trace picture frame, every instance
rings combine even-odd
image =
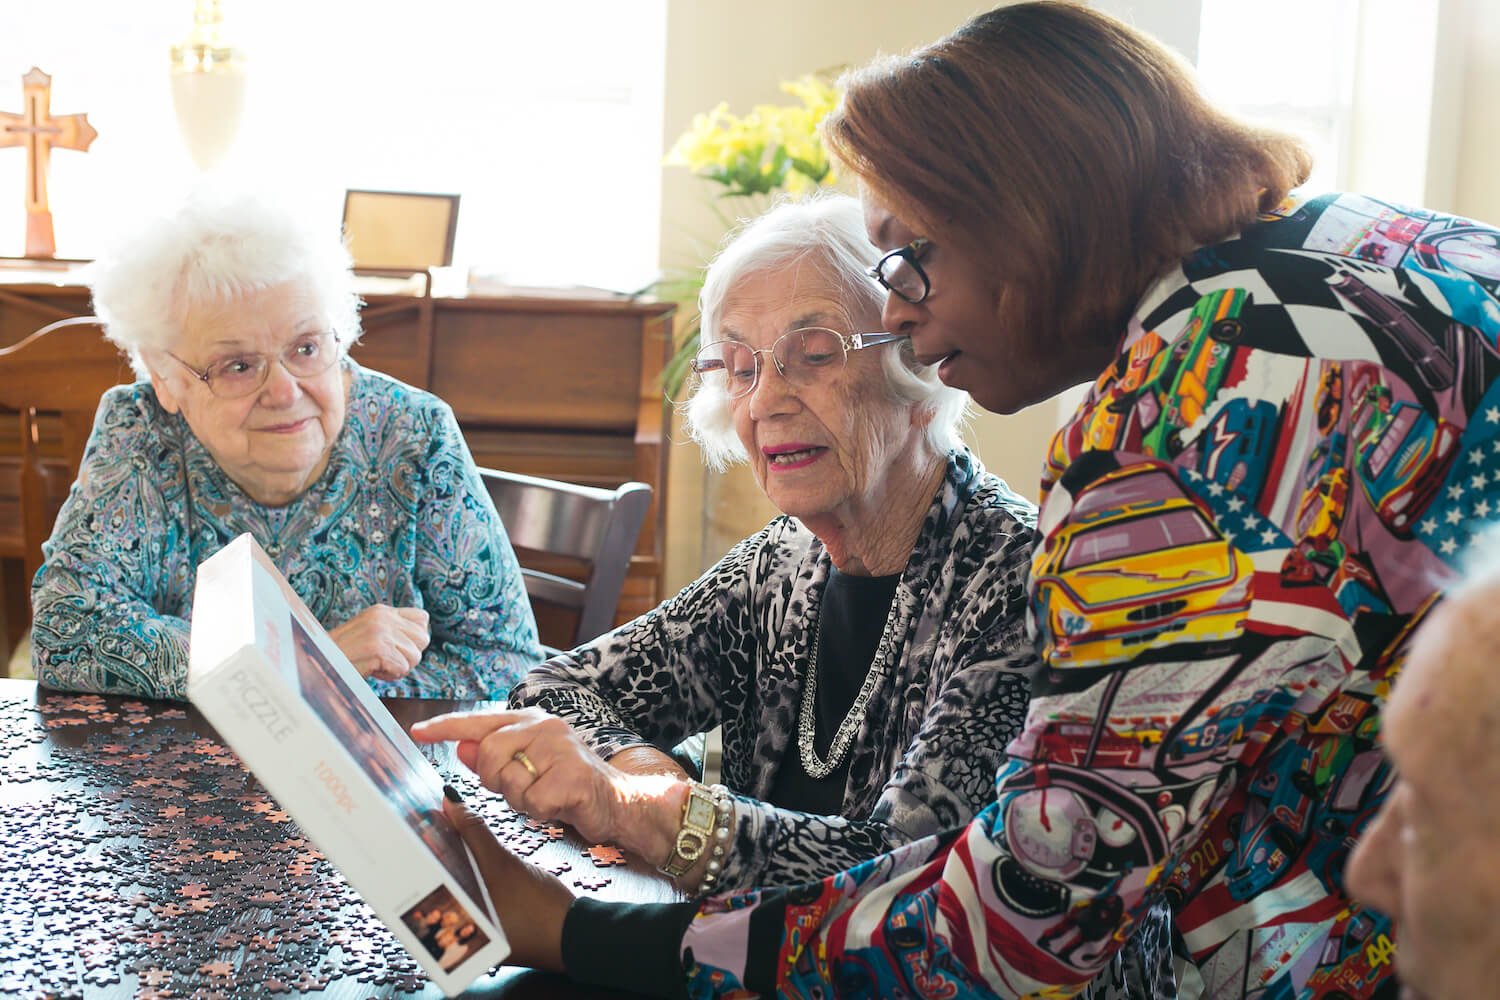
[[[451,266],[457,225],[460,195],[416,192],[357,189],[346,189],[343,210],[343,227],[354,267],[359,270],[423,272],[430,268]]]

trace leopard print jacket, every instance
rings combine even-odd
[[[799,521],[783,515],[737,545],[710,571],[659,607],[609,634],[536,667],[510,694],[512,706],[536,706],[564,718],[605,759],[630,746],[670,747],[692,735],[723,724],[723,781],[737,797],[734,849],[723,869],[718,888],[798,884],[832,874],[912,840],[965,823],[990,800],[1003,749],[1023,724],[1035,654],[1025,628],[1025,586],[1036,510],[965,451],[952,454],[892,603],[886,627],[886,672],[850,750],[849,778],[841,813],[832,817],[785,810],[763,801],[783,760],[795,760],[797,712],[816,619],[831,563],[821,543]]]

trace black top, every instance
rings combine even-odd
[[[865,577],[843,574],[832,567],[818,612],[818,641],[814,656],[817,681],[814,745],[819,759],[826,759],[832,739],[865,681],[885,627],[900,575]],[[839,815],[843,809],[850,759],[847,754],[833,773],[820,780],[808,775],[802,763],[797,732],[793,732],[767,800],[778,807],[822,815]]]
[[[562,955],[569,976],[580,982],[629,989],[650,995],[672,997],[683,996],[685,983],[677,948],[697,908],[697,903],[619,905],[578,898],[570,908],[563,928]],[[819,758],[825,760],[834,735],[864,683],[880,641],[900,576],[860,577],[831,570],[818,615],[822,623],[814,656],[818,680],[814,745]],[[814,779],[804,770],[795,731],[766,800],[779,807],[824,815],[838,815],[843,807],[849,767],[849,756],[825,779]]]

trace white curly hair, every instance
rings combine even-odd
[[[86,269],[85,278],[92,290],[94,312],[103,322],[106,337],[127,352],[139,377],[149,376],[141,352],[170,350],[183,334],[182,321],[194,304],[227,300],[294,280],[309,281],[344,353],[359,336],[359,299],[354,289],[351,262],[337,226],[311,222],[313,216],[265,194],[205,187],[194,192],[165,215],[130,226],[120,240]]]

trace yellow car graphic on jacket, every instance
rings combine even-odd
[[[1205,505],[1184,490],[1167,463],[1147,462],[1108,473],[1079,492],[1067,524],[1051,537],[1033,561],[1033,613],[1042,633],[1044,660],[1052,667],[1096,667],[1131,660],[1150,648],[1183,643],[1225,640],[1241,635],[1251,601],[1252,562],[1216,529]]]

